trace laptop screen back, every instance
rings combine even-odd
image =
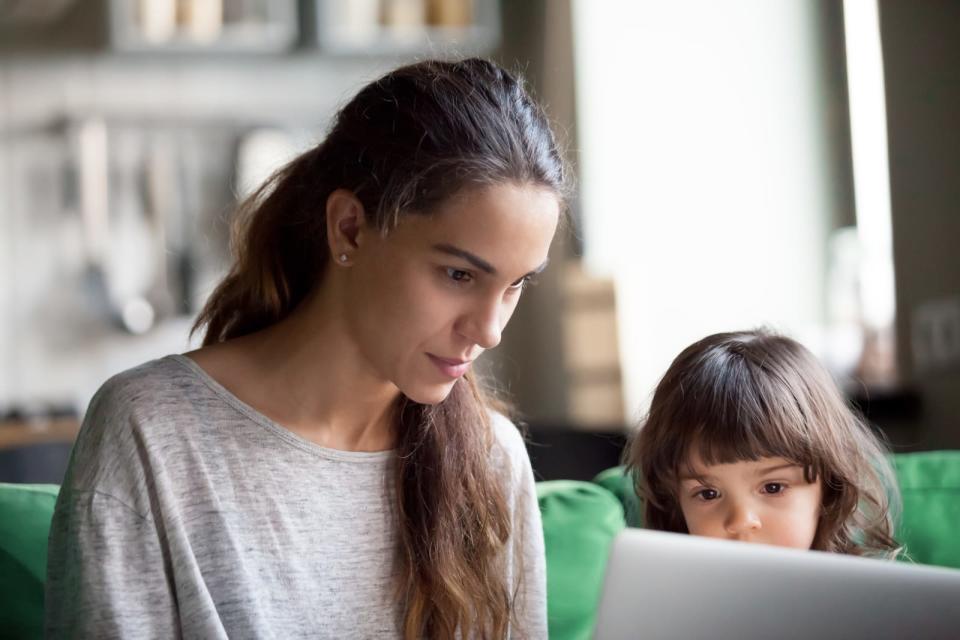
[[[905,563],[702,538],[693,536],[628,528],[619,535],[612,546],[594,640],[658,639],[673,638],[688,640],[699,638],[758,640],[771,638],[844,639],[960,638],[960,571]]]

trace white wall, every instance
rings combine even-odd
[[[673,357],[688,343],[712,332],[767,325],[800,337],[815,336],[824,320],[824,279],[826,238],[838,206],[831,165],[830,115],[820,70],[817,4],[806,0],[674,0],[608,0],[604,2],[574,0],[574,23],[585,257],[592,270],[613,275],[617,285],[627,415],[637,415]]]

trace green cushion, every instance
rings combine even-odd
[[[625,527],[623,509],[617,497],[601,487],[591,483],[566,480],[538,482],[537,489],[543,524],[547,561],[549,637],[553,640],[579,640],[591,637],[603,582],[610,545],[615,535]]]
[[[642,502],[635,492],[632,479],[627,475],[625,466],[617,466],[603,471],[594,478],[593,482],[603,487],[615,495],[620,501],[624,509],[627,526],[641,528],[643,520],[643,513]]]
[[[956,535],[960,527],[960,451],[934,451],[894,455],[894,462],[903,500],[903,508],[897,538],[905,547],[907,557],[915,562],[960,568],[960,538]]]
[[[5,637],[26,638],[42,638],[44,586],[46,571],[48,533],[58,491],[57,485],[28,485],[0,483],[0,627]]]

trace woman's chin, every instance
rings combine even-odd
[[[411,388],[402,390],[405,396],[411,400],[419,404],[430,405],[435,405],[444,401],[449,395],[457,381],[453,381],[448,383],[438,384],[433,384],[411,385]]]

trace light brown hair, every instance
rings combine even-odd
[[[687,528],[678,500],[679,477],[689,472],[692,453],[697,453],[705,464],[717,464],[779,456],[804,467],[807,480],[822,479],[823,504],[812,549],[858,555],[895,556],[899,548],[893,537],[893,517],[899,503],[895,478],[882,441],[843,397],[828,371],[804,346],[789,338],[764,330],[713,334],[687,347],[677,356],[656,388],[647,417],[628,447],[626,462],[644,506],[644,527],[687,534]]]
[[[470,59],[456,62],[427,61],[397,69],[364,87],[337,115],[327,138],[274,175],[257,193],[240,206],[235,235],[236,261],[201,313],[194,329],[205,328],[204,345],[242,336],[281,321],[316,288],[331,260],[326,234],[325,203],[334,189],[348,189],[360,200],[369,223],[387,234],[403,215],[429,214],[462,189],[505,183],[546,187],[562,200],[567,190],[566,173],[546,116],[517,79],[490,61]],[[514,601],[519,585],[506,583],[503,561],[507,540],[514,534],[503,489],[489,461],[493,437],[487,395],[472,373],[459,380],[445,400],[431,407],[401,397],[395,409],[395,428],[398,442],[395,473],[399,547],[401,624],[405,638],[506,637],[515,612]]]

